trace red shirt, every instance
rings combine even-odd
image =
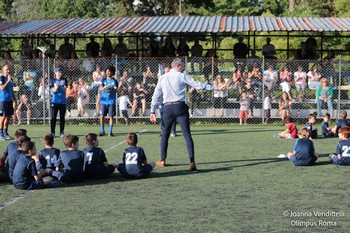
[[[297,129],[294,123],[290,122],[292,123],[288,123],[287,126],[289,132],[291,136],[291,138],[297,138]]]

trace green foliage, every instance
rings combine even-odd
[[[348,0],[334,0],[335,4],[334,2],[336,12],[338,17],[349,17],[350,15],[350,5]]]

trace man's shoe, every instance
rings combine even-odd
[[[105,132],[101,132],[100,131],[99,136],[105,136]]]
[[[157,160],[157,165],[161,167],[165,167],[166,165],[166,164],[165,160]]]
[[[197,169],[195,162],[190,162],[189,166],[189,170],[192,171],[196,171]]]
[[[176,137],[177,136],[175,132],[171,132],[170,136],[172,137]]]
[[[109,137],[113,137],[115,135],[113,133],[109,133],[108,135]]]
[[[64,138],[64,133],[61,133],[60,136],[62,138]]]

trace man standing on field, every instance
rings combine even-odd
[[[17,104],[16,103],[15,94],[14,96],[12,78],[9,72],[9,67],[8,65],[4,65],[2,69],[2,74],[0,77],[0,140],[3,141],[7,139],[12,139],[12,138],[8,133],[8,129],[10,117],[13,115],[14,111],[13,107],[13,103]]]
[[[171,64],[172,68],[169,72],[162,75],[159,80],[155,89],[152,99],[150,120],[154,123],[156,122],[155,107],[158,103],[158,99],[163,96],[163,117],[162,121],[163,125],[161,139],[161,145],[160,158],[157,162],[158,165],[164,167],[166,164],[168,141],[172,124],[176,120],[181,127],[182,132],[186,141],[187,150],[190,159],[189,170],[193,171],[197,170],[194,157],[194,146],[190,130],[189,117],[189,109],[185,102],[186,87],[189,85],[197,89],[213,90],[217,88],[207,84],[198,82],[186,74],[181,72],[184,70],[185,65],[179,58],[175,58]]]

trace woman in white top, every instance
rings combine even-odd
[[[308,83],[309,89],[317,89],[318,86],[320,86],[319,79],[320,81],[321,76],[320,72],[318,70],[318,66],[316,63],[312,68],[307,74],[308,79]]]
[[[298,71],[294,73],[294,79],[295,85],[297,92],[298,96],[298,101],[301,102],[305,92],[306,82],[306,72],[303,71],[303,67],[302,66],[298,66]],[[301,90],[301,94],[300,92]]]
[[[103,72],[99,64],[96,64],[95,70],[92,75],[93,83],[92,81],[91,90],[92,102],[96,102],[96,111],[95,115],[98,115],[100,111],[100,100],[98,90],[101,85],[102,81],[102,80],[105,76],[104,70]]]
[[[228,94],[226,86],[226,81],[222,78],[220,74],[218,74],[215,79],[213,83],[214,86],[222,90],[218,90],[214,91],[213,100],[213,114],[214,118],[216,114],[216,108],[221,108],[221,117],[225,116],[224,115],[224,109]]]

